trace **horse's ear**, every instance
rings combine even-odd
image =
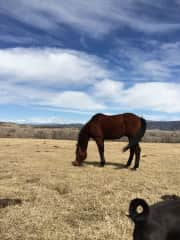
[[[135,223],[142,223],[146,221],[149,215],[150,209],[148,205],[145,200],[137,198],[135,199],[133,199],[130,203],[129,209],[129,213],[128,217],[130,217],[134,222]],[[142,210],[139,214],[138,209],[138,207],[141,207],[142,209]]]

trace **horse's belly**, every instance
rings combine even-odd
[[[105,132],[104,135],[104,139],[118,139],[122,137],[123,135],[124,137],[124,133],[116,131],[107,131],[109,132]]]

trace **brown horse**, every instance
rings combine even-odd
[[[118,139],[123,136],[127,136],[129,141],[128,145],[123,148],[124,152],[130,149],[130,155],[126,165],[126,167],[129,167],[133,159],[135,153],[135,164],[133,170],[139,167],[140,154],[141,148],[140,150],[139,142],[144,135],[146,128],[146,120],[134,114],[130,113],[123,113],[125,114],[114,115],[110,116],[102,114],[97,114],[92,117],[81,129],[79,134],[78,141],[76,149],[76,160],[72,162],[74,166],[80,166],[87,156],[87,150],[88,142],[90,138],[94,139],[97,145],[99,151],[100,157],[100,166],[105,166],[104,147],[104,140],[111,139]]]

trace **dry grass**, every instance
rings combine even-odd
[[[141,197],[146,199],[150,204],[160,200],[161,195],[168,194],[175,194],[180,195],[180,144],[162,144],[142,143],[142,159],[140,165],[140,169],[136,172],[121,168],[122,164],[126,162],[129,153],[122,153],[121,150],[125,143],[112,142],[106,142],[105,147],[106,153],[107,165],[103,168],[99,168],[96,162],[99,162],[98,155],[94,141],[89,144],[87,164],[83,167],[73,167],[70,162],[74,159],[75,141],[11,139],[0,139],[0,200],[5,199],[11,199],[7,207],[0,208],[0,239],[7,240],[37,240],[43,239],[60,240],[127,240],[132,239],[132,235],[133,225],[126,216],[130,199],[137,197]],[[22,200],[22,204],[16,204],[15,199]]]

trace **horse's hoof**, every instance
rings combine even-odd
[[[100,164],[99,167],[104,167],[105,164]]]
[[[134,167],[130,170],[135,171],[137,171],[137,169],[138,168]]]

